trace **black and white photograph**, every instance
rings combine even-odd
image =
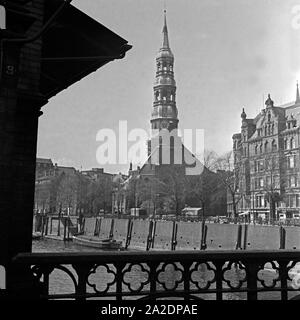
[[[300,0],[0,0],[0,301],[28,301],[28,306],[69,300],[67,312],[81,303],[92,303],[94,319],[166,318],[172,316],[200,319],[202,305],[209,303],[212,309],[220,303],[243,303],[300,300]],[[32,315],[48,313],[46,307]]]

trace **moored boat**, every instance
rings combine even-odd
[[[89,237],[81,235],[77,235],[72,237],[75,244],[81,245],[94,248],[103,249],[122,249],[122,241],[117,241],[113,239],[100,239],[97,237]]]
[[[32,240],[37,240],[41,239],[42,235],[41,232],[33,232],[32,235]]]

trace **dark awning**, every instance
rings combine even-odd
[[[73,6],[69,4],[52,24],[43,36],[42,62],[41,73],[41,85],[40,89],[41,93],[48,99],[109,62],[115,59],[119,59],[124,57],[126,52],[132,47],[124,39],[91,18]],[[63,0],[46,0],[45,5],[45,20],[46,22],[62,4]]]

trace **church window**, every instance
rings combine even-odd
[[[268,114],[268,119],[269,123],[271,119],[271,114],[269,112]]]

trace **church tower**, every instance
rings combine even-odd
[[[153,89],[154,91],[154,99],[151,120],[151,129],[167,129],[170,131],[178,128],[178,113],[176,105],[176,83],[174,77],[174,57],[170,48],[167,25],[166,14],[166,10],[164,10],[164,24],[162,32],[163,34],[163,41],[156,58],[156,76]]]

